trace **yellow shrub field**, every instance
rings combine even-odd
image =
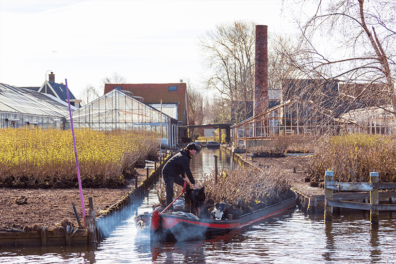
[[[35,182],[39,184],[44,182],[75,181],[77,175],[72,133],[71,131],[51,129],[9,129],[0,129],[0,183],[12,180],[14,185],[24,181]],[[101,185],[111,182],[121,183],[124,181],[122,173],[126,170],[131,169],[139,159],[144,159],[150,152],[155,153],[158,143],[156,133],[144,131],[116,131],[104,132],[84,129],[74,131],[75,133],[81,178]]]

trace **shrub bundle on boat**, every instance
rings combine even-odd
[[[282,176],[281,172],[271,169],[261,171],[256,168],[242,168],[238,167],[233,170],[224,170],[219,173],[216,184],[215,179],[214,171],[197,180],[197,185],[205,187],[206,198],[205,205],[209,209],[218,203],[223,203],[230,207],[241,210],[244,212],[248,212],[252,210],[256,210],[279,202],[288,198],[293,197],[294,193],[290,189],[290,185],[286,177]],[[165,201],[165,186],[162,184],[156,187],[157,194],[160,201],[163,206]],[[182,188],[175,184],[174,189],[175,197],[181,193]]]

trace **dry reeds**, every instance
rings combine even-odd
[[[278,136],[274,137],[269,140],[264,142],[265,144],[261,146],[250,147],[249,152],[254,154],[265,153],[308,153],[313,152],[314,147],[317,136],[297,135],[291,135],[289,136]]]
[[[15,185],[25,181],[40,183],[46,182],[75,181],[77,176],[72,135],[71,131],[51,129],[16,129],[11,128],[0,130],[0,181],[4,183],[11,178]],[[104,132],[84,129],[74,131],[75,133],[81,178],[101,185],[111,182],[123,183],[123,170],[132,169],[136,162],[145,158],[147,154],[156,150],[157,142],[155,133],[143,131],[118,131]]]
[[[365,182],[369,182],[369,173],[373,171],[379,172],[381,181],[386,182],[392,182],[396,181],[396,142],[394,136],[363,134],[358,135],[350,134],[351,135],[333,136],[326,136],[321,138],[315,148],[313,157],[309,163],[308,172],[312,178],[323,179],[326,170],[329,169],[335,172],[335,179],[340,181]]]

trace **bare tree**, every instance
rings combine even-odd
[[[80,93],[80,97],[82,101],[82,105],[84,105],[99,97],[100,95],[100,94],[99,90],[92,85],[87,85],[84,90]]]
[[[255,29],[255,22],[235,21],[231,23],[223,23],[216,26],[214,31],[207,32],[205,36],[201,38],[199,44],[205,56],[205,64],[209,70],[213,73],[206,81],[206,88],[218,91],[222,97],[230,101],[241,101],[252,100],[254,84],[254,59]]]
[[[188,124],[191,125],[201,125],[203,124],[204,116],[204,104],[203,106],[204,102],[203,96],[199,91],[199,90],[195,88],[189,80],[187,80],[187,84],[188,110]],[[194,136],[194,128],[193,128],[191,129],[190,130],[190,134]]]
[[[396,97],[394,84],[396,72],[395,56],[396,18],[393,11],[396,10],[396,2],[388,0],[328,0],[318,1],[296,0],[297,6],[301,8],[301,14],[294,5],[292,11],[303,15],[309,3],[313,11],[306,17],[295,19],[301,31],[300,44],[301,48],[294,65],[302,71],[311,79],[318,78],[325,80],[336,79],[344,84],[339,86],[338,96],[340,100],[347,101],[356,106],[364,101],[369,105],[381,106],[385,103],[391,103],[394,115],[396,115]],[[286,0],[288,4],[294,0]]]
[[[122,76],[115,72],[114,72],[112,76],[108,76],[102,79],[103,84],[109,83],[113,83],[117,84],[117,83],[119,84],[124,83],[126,82],[126,78]]]

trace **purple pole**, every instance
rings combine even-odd
[[[67,81],[67,79],[65,79],[67,95],[69,111],[70,117],[71,127],[73,139],[74,149],[76,162],[76,166],[78,178],[79,189],[80,193],[80,197],[82,209],[84,225],[84,228],[86,228],[85,213],[84,200],[83,196],[81,180],[79,166],[78,158],[77,153],[76,143],[75,139],[73,123],[71,109],[70,103],[69,92]]]

